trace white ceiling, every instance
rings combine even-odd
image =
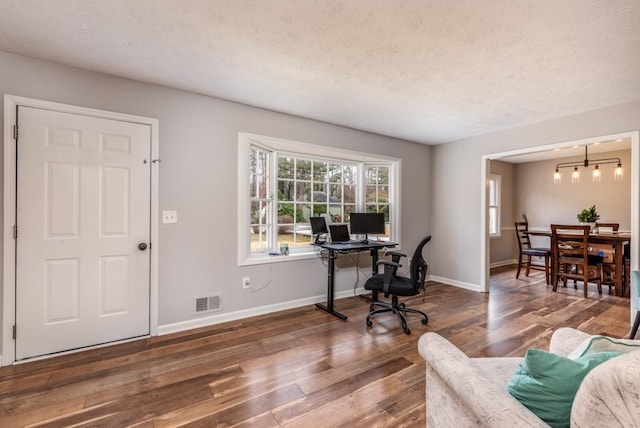
[[[632,101],[640,100],[640,0],[190,0],[0,0],[0,49],[93,70],[182,89],[363,130],[429,144],[435,144]]]

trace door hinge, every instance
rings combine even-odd
[[[16,125],[14,125],[14,140],[18,141],[18,126]]]
[[[14,225],[13,228],[13,238],[14,240],[17,239],[18,235],[18,230],[17,225]]]
[[[13,325],[13,338],[15,341],[17,333],[17,329],[16,325]]]

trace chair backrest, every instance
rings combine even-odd
[[[611,231],[616,232],[619,230],[619,223],[607,223],[595,222],[595,227],[597,231],[601,231],[602,228],[607,229],[611,229]]]
[[[431,239],[431,235],[427,235],[421,239],[421,240],[417,246],[412,257],[410,265],[410,277],[416,291],[419,292],[424,286],[428,265],[423,256],[422,253],[424,247]]]
[[[515,228],[518,246],[520,253],[523,249],[527,249],[531,247],[528,231],[528,224],[525,220],[524,222],[515,222]]]
[[[551,247],[555,260],[561,263],[566,263],[572,261],[578,264],[583,264],[588,262],[588,252],[589,248],[588,241],[590,230],[590,225],[565,225],[551,224],[552,235],[551,240]]]

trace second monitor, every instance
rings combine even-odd
[[[325,219],[325,217],[321,216],[315,217],[309,217],[310,223],[312,236],[315,236],[314,244],[321,244],[325,242],[320,238],[328,232],[327,225]]]
[[[365,234],[365,241],[369,240],[367,235],[372,234],[383,235],[386,233],[384,213],[359,213],[355,212],[350,214],[350,234]]]

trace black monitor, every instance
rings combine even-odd
[[[350,214],[350,234],[365,234],[365,242],[368,239],[367,234],[374,234],[382,235],[386,234],[384,213],[357,213],[355,212]]]
[[[314,243],[317,244],[322,243],[319,241],[320,235],[328,233],[326,222],[324,217],[319,216],[317,217],[310,217],[309,220],[310,222],[312,235],[315,235]]]

